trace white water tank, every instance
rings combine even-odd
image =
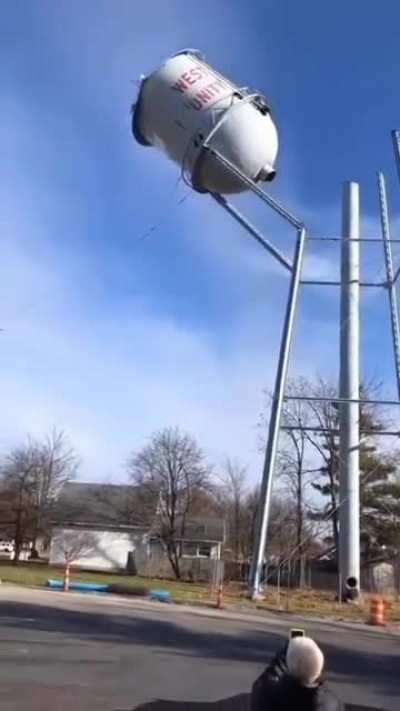
[[[264,97],[239,88],[212,69],[195,50],[186,50],[171,57],[158,69],[142,80],[138,98],[132,109],[132,130],[136,139],[143,145],[158,147],[179,165],[194,189],[200,192],[215,192],[225,194],[247,190],[247,185],[207,150],[215,149],[254,182],[272,180],[275,175],[275,162],[278,150],[277,132]]]

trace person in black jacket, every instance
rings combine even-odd
[[[271,663],[253,685],[251,696],[251,711],[344,711],[344,706],[321,678],[324,662],[323,654],[316,643],[310,637],[297,637],[292,639],[280,650]]]

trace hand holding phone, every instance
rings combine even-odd
[[[296,637],[301,637],[305,636],[305,631],[302,629],[296,628],[292,628],[290,632],[290,638],[292,639]]]

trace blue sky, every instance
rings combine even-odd
[[[242,459],[256,480],[260,467],[255,426],[262,402],[262,389],[272,383],[288,277],[207,199],[177,183],[178,169],[154,150],[141,148],[131,140],[129,108],[136,95],[136,79],[185,46],[200,48],[211,64],[241,85],[250,85],[265,93],[272,105],[280,136],[278,176],[270,190],[306,221],[314,234],[339,234],[341,183],[349,179],[360,181],[364,235],[375,236],[378,230],[375,171],[382,167],[389,181],[394,231],[398,223],[400,197],[391,153],[390,130],[400,125],[400,101],[397,89],[399,4],[389,0],[382,5],[362,2],[260,2],[171,0],[167,2],[29,2],[14,0],[3,6],[0,50],[2,67],[1,196],[2,251],[0,284],[1,326],[0,375],[3,404],[0,427],[0,451],[4,452],[28,432],[42,437],[54,424],[68,433],[82,457],[82,477],[121,480],[129,452],[145,443],[152,430],[176,423],[194,434],[217,467],[227,454]],[[291,373],[337,375],[337,299],[336,292],[303,292]],[[363,299],[363,376],[384,379],[387,395],[394,395],[386,297],[367,293]],[[330,276],[338,270],[337,246],[314,246],[307,255],[307,276]],[[292,246],[288,232],[252,198],[238,201],[285,250]],[[364,276],[382,275],[382,256],[378,247],[363,252]]]

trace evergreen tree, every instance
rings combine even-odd
[[[379,437],[379,433],[385,425],[373,405],[364,404],[360,406],[360,523],[363,554],[366,559],[370,558],[382,551],[382,547],[398,549],[400,542],[400,482],[397,477],[397,465],[395,456],[383,451]],[[313,483],[313,487],[323,497],[328,497],[328,503],[314,517],[321,519],[331,517],[333,537],[337,555],[339,534],[339,443],[337,433],[339,423],[337,403],[312,404],[313,409],[322,412],[326,427],[333,431],[321,433],[317,447],[324,461],[320,471],[320,481]],[[368,399],[366,388],[360,390],[360,399]]]

